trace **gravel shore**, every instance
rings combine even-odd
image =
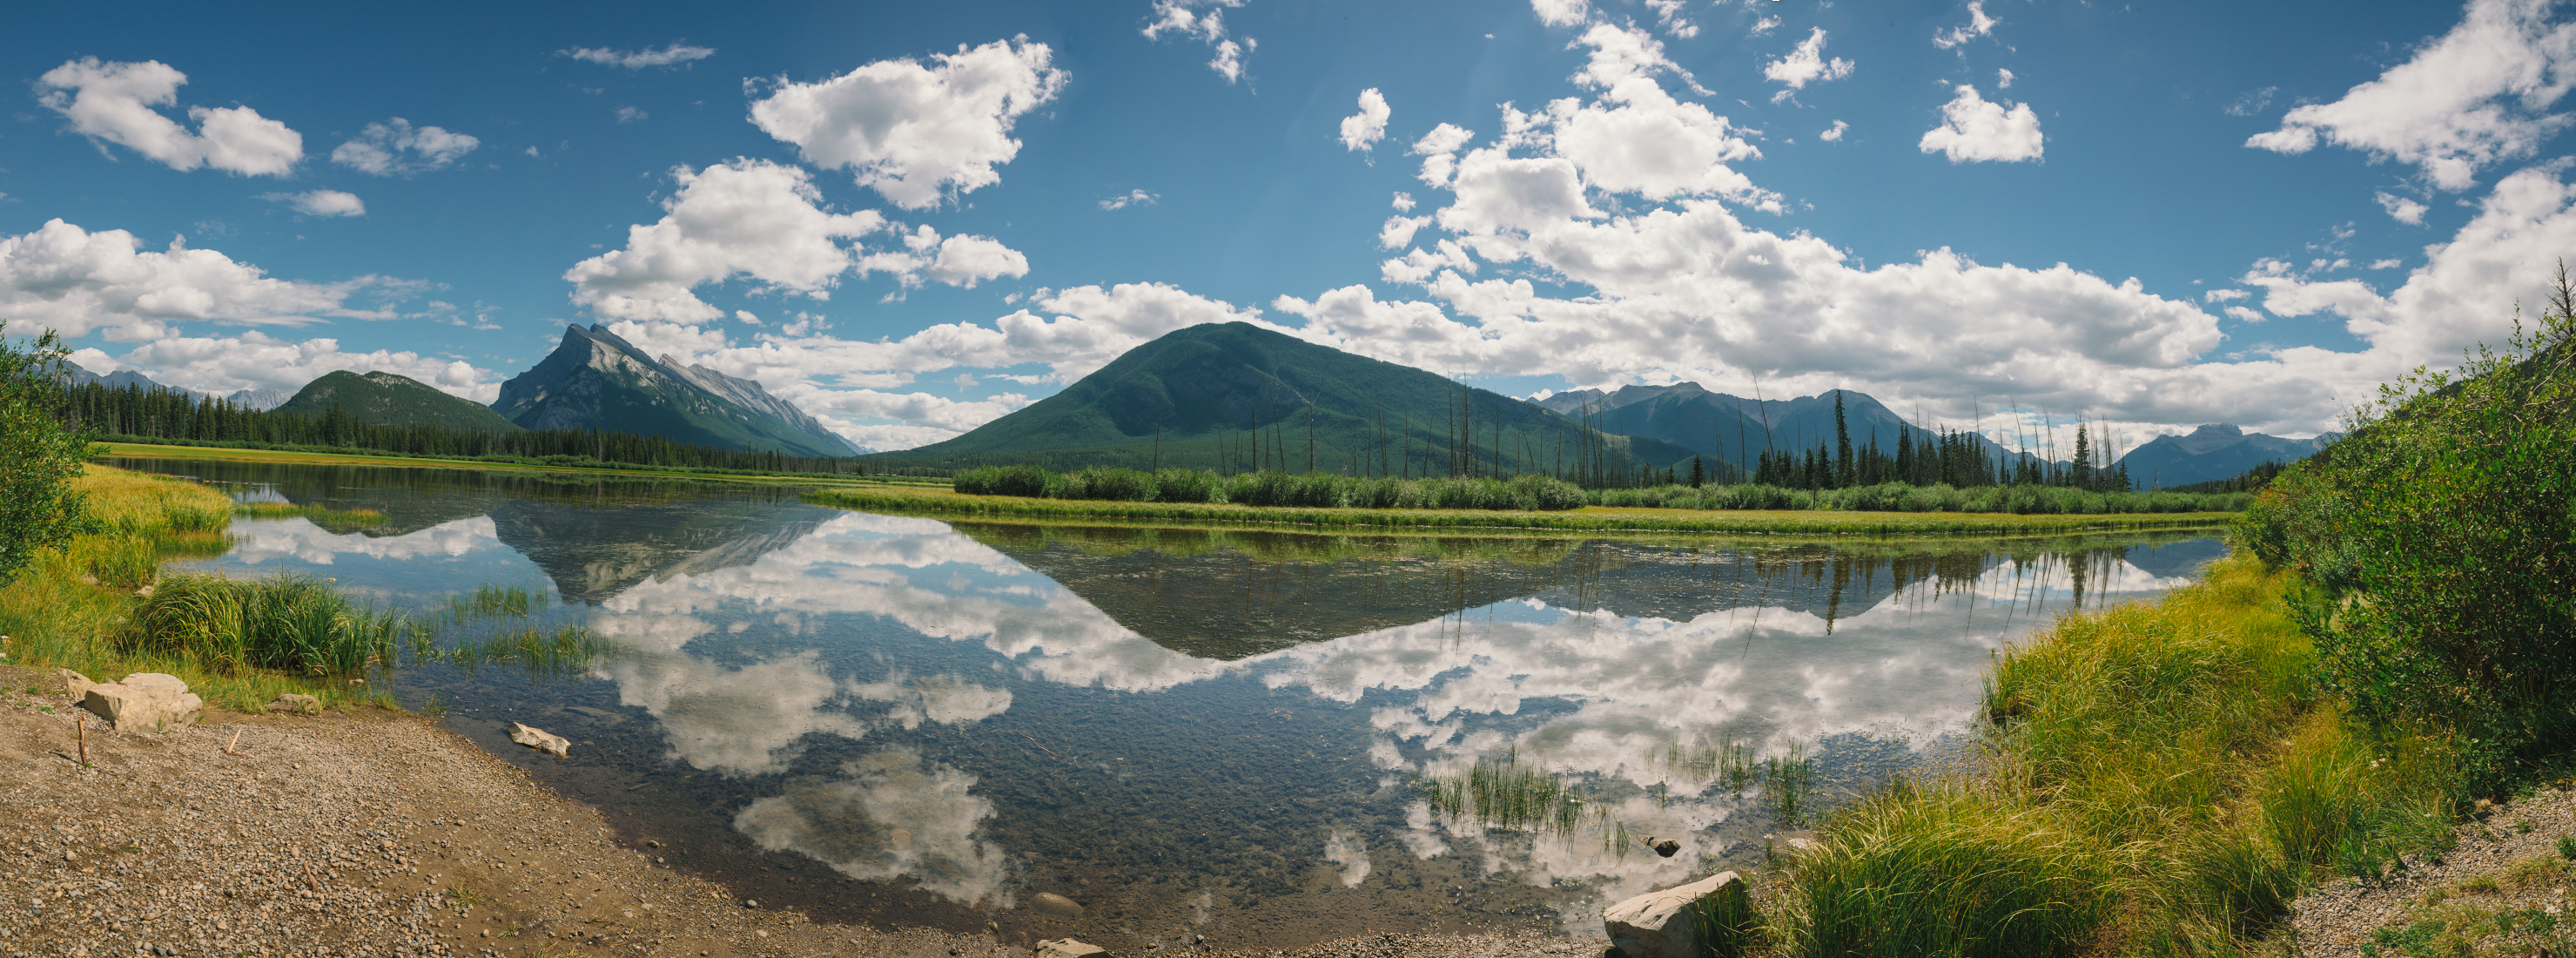
[[[819,923],[794,910],[768,908],[657,861],[654,847],[623,844],[594,809],[541,788],[519,770],[428,719],[374,710],[312,716],[244,715],[209,710],[201,725],[169,733],[118,733],[73,707],[50,672],[0,668],[0,757],[13,771],[0,786],[0,956],[400,956],[886,956],[890,958],[1028,955],[1027,942],[1002,943],[987,935]],[[1288,950],[1169,949],[1190,954],[1373,958],[1598,955],[1605,946],[1532,931],[1504,936],[1369,936]]]
[[[2576,950],[2576,901],[2568,898],[2569,873],[2576,870],[2566,850],[2576,849],[2576,796],[2560,789],[2546,789],[2510,805],[2496,806],[2453,829],[2453,847],[2434,854],[2409,855],[2383,884],[2367,885],[2347,879],[2320,887],[2294,904],[2285,942],[2292,954],[2322,958],[2374,955],[2567,955]]]

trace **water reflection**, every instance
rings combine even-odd
[[[1543,918],[1579,923],[1606,899],[1756,860],[1769,824],[1751,799],[1677,780],[1654,759],[1677,741],[1817,749],[1830,788],[1860,789],[1966,729],[1989,652],[2064,611],[2160,593],[2220,551],[2190,534],[2039,541],[1811,544],[1319,535],[953,523],[817,509],[767,490],[399,471],[200,469],[156,463],[302,503],[378,508],[401,521],[339,536],[299,519],[241,523],[242,546],[214,566],[316,568],[389,601],[426,604],[483,582],[550,582],[565,616],[619,643],[623,651],[581,682],[557,685],[428,667],[403,677],[403,694],[454,700],[450,724],[643,834],[674,842],[672,861],[841,919],[976,928],[993,916],[1007,937],[1080,937],[1128,949],[1197,932],[1229,944],[1286,944],[1386,927],[1454,929]],[[1578,780],[1619,818],[1686,847],[1676,858],[1616,853],[1594,837],[1536,838],[1438,822],[1406,782],[1512,749]],[[498,737],[509,720],[527,720],[577,739],[571,761],[539,760]],[[1076,922],[1015,908],[1038,890],[1070,895],[1090,909]]]

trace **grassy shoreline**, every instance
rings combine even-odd
[[[2438,846],[2454,818],[2453,741],[2431,727],[2375,725],[2356,718],[2312,680],[2318,655],[2291,614],[2292,576],[2241,553],[2214,564],[2194,583],[2151,603],[2065,616],[2051,629],[2003,651],[1988,674],[1976,771],[1903,779],[1832,814],[1812,848],[1782,856],[1763,896],[1769,944],[1781,955],[2012,955],[2242,954],[2274,935],[2292,900],[2329,879],[2373,882],[2403,852]]]
[[[235,505],[225,494],[197,484],[92,463],[73,484],[88,497],[91,513],[102,521],[98,530],[77,534],[67,548],[46,552],[0,588],[0,634],[11,636],[6,661],[20,666],[71,669],[97,681],[114,681],[132,673],[155,672],[178,676],[211,705],[254,713],[278,695],[291,692],[316,695],[329,706],[368,704],[397,707],[389,693],[334,677],[299,677],[272,670],[218,669],[185,652],[155,650],[134,638],[135,623],[146,600],[140,591],[161,581],[161,561],[218,555],[230,547]]]
[[[848,509],[933,514],[965,514],[986,518],[1083,519],[1383,530],[1499,530],[1580,533],[1621,532],[1836,536],[1933,536],[1967,534],[2046,534],[2223,527],[2234,516],[2227,513],[2076,515],[2023,515],[2004,513],[1907,513],[1806,510],[1719,512],[1646,508],[1596,507],[1548,512],[1406,509],[1347,509],[1045,499],[1002,496],[975,496],[943,491],[874,489],[825,489],[804,495],[809,503]]]

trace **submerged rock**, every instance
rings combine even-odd
[[[1106,949],[1070,938],[1038,942],[1033,958],[1108,958],[1112,954]]]
[[[513,742],[545,752],[559,758],[568,758],[569,743],[567,739],[514,721],[510,728],[510,737]]]
[[[1741,882],[1736,872],[1726,871],[1697,882],[1624,900],[1603,910],[1604,928],[1615,950],[1625,958],[1699,958],[1702,952],[1697,925],[1690,909],[1691,904],[1731,883]]]
[[[318,698],[311,695],[295,693],[286,693],[277,697],[264,706],[268,711],[301,714],[320,713],[321,706]]]
[[[188,692],[184,681],[170,675],[158,673],[136,673],[116,683],[90,684],[82,696],[82,708],[110,721],[121,731],[144,729],[170,730],[194,723],[202,714],[203,698]]]
[[[1083,906],[1069,898],[1059,894],[1049,892],[1036,894],[1031,900],[1031,906],[1036,910],[1043,913],[1062,917],[1077,918],[1083,914],[1084,910]]]

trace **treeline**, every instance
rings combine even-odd
[[[1064,473],[1033,466],[972,468],[958,473],[953,486],[959,493],[1073,500],[1232,504],[1320,508],[1565,510],[1588,505],[1706,510],[1822,510],[2039,514],[2119,514],[2239,511],[2252,500],[2249,495],[2091,490],[2037,485],[1959,488],[1943,484],[1919,486],[1893,482],[1836,490],[1807,490],[1757,483],[1685,485],[1679,483],[1643,488],[1586,489],[1554,477],[1526,474],[1509,479],[1452,477],[1418,479],[1353,477],[1324,473],[1255,472],[1226,475],[1210,470],[1168,469],[1149,471],[1099,466]]]
[[[364,423],[336,406],[319,416],[258,410],[217,398],[200,398],[186,393],[88,383],[66,388],[57,418],[72,429],[93,428],[106,440],[298,451],[364,452],[529,464],[574,465],[596,462],[665,468],[761,472],[865,474],[867,470],[861,457],[807,457],[786,455],[774,450],[741,450],[676,442],[661,437],[593,430],[536,430],[496,433],[429,426],[392,426]]]
[[[1893,454],[1881,449],[1874,434],[1855,448],[1846,419],[1842,391],[1835,390],[1835,438],[1801,450],[1766,448],[1754,456],[1753,483],[1798,490],[1837,490],[1897,483],[1919,487],[1942,486],[1965,488],[2003,485],[2064,488],[2099,493],[2135,490],[2124,464],[2108,464],[2108,450],[2093,443],[2087,425],[2077,424],[2072,462],[2056,464],[2027,453],[2001,453],[1988,457],[1974,434],[1950,429],[1926,430],[1900,425]],[[1699,486],[1700,467],[1695,458],[1691,485]]]
[[[1151,472],[1113,467],[1095,467],[1062,473],[1035,466],[979,467],[957,473],[954,490],[971,495],[1003,495],[1076,500],[1231,504],[1320,508],[1463,509],[1550,511],[1579,508],[1587,504],[1585,492],[1573,482],[1526,473],[1509,479],[1455,476],[1417,479],[1348,476],[1317,472],[1300,474],[1272,471],[1223,474],[1210,470],[1164,469]]]
[[[2168,487],[2171,491],[2208,493],[2231,492],[2253,493],[2262,491],[2288,467],[2284,463],[2273,461],[2259,464],[2245,472],[2233,477]]]

